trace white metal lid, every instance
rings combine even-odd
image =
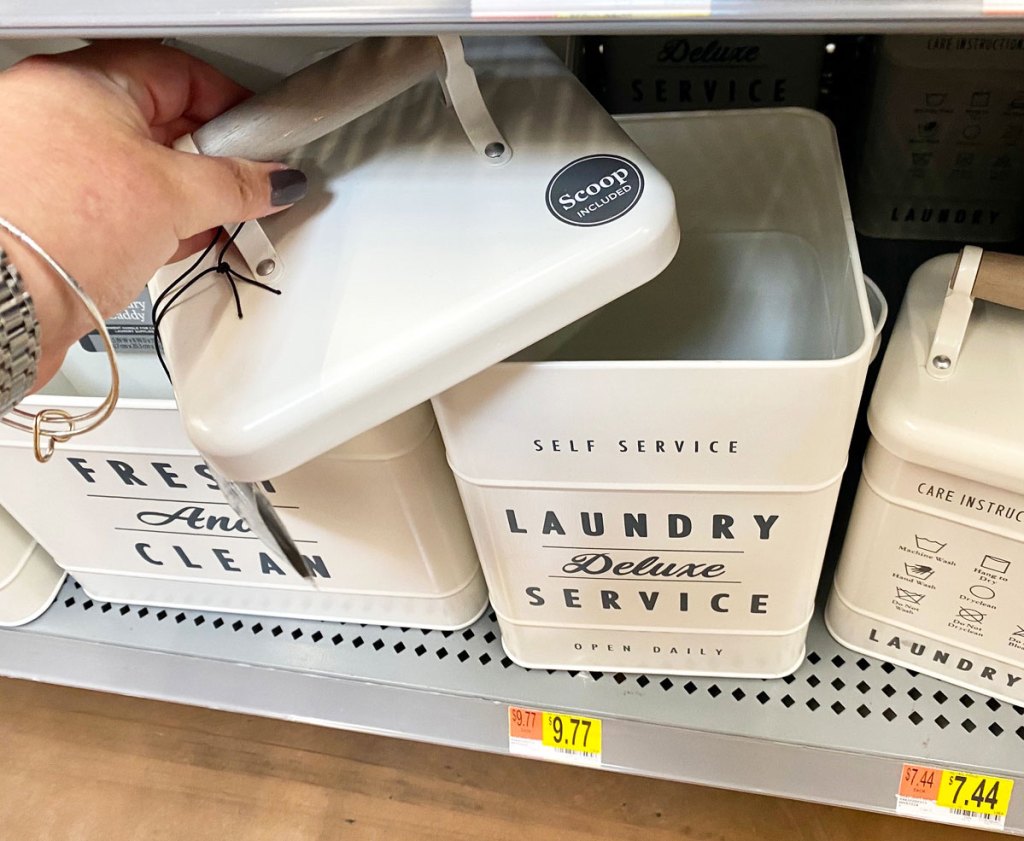
[[[237,481],[277,476],[436,394],[651,279],[672,260],[679,238],[672,189],[634,144],[551,53],[537,43],[508,39],[482,39],[465,47],[491,115],[513,151],[510,160],[497,167],[474,150],[435,81],[427,81],[299,152],[293,162],[310,175],[311,192],[301,203],[263,224],[282,261],[281,296],[242,286],[243,319],[237,319],[228,284],[213,274],[177,305],[160,327],[188,436],[219,471]],[[179,263],[156,278],[157,290],[185,266]]]
[[[1024,491],[1024,312],[982,300],[975,300],[955,372],[944,380],[933,376],[926,370],[938,321],[958,256],[953,254],[934,258],[921,266],[912,277],[889,344],[870,405],[868,419],[872,434],[884,447],[902,459],[1018,493]]]

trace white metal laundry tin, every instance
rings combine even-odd
[[[233,612],[448,629],[464,626],[478,618],[486,603],[486,588],[430,406],[424,403],[263,486],[314,570],[315,589],[256,539],[227,505],[204,463],[186,437],[173,400],[124,397],[107,423],[87,436],[59,447],[51,462],[41,466],[33,458],[30,436],[0,426],[0,501],[92,597],[103,600]],[[45,391],[24,401],[29,408],[56,405],[75,411],[97,402],[95,397],[74,397],[75,387],[60,375]],[[149,354],[150,379],[165,376]],[[135,359],[136,373],[145,360]]]
[[[434,402],[510,658],[526,666],[669,673],[780,676],[792,671],[803,658],[805,634],[850,436],[874,339],[833,129],[820,114],[794,110],[626,116],[620,123],[674,188],[683,238],[676,259],[657,279],[526,350],[444,392]]]
[[[10,514],[0,508],[0,627],[16,626],[29,622],[49,607],[65,576],[64,572],[14,519]]]
[[[1024,41],[997,33],[933,34],[889,34],[875,41],[875,62],[866,75],[874,80],[861,119],[864,140],[854,193],[856,227],[863,235],[893,239],[964,240],[972,242],[1010,242],[1024,231],[1024,159],[1020,153],[1024,134],[1024,89],[1020,83],[1024,67]]]
[[[868,410],[872,436],[825,620],[831,632],[845,646],[1019,705],[1024,703],[1024,614],[1020,609],[1024,563],[1024,312],[984,301],[975,302],[954,373],[940,380],[927,372],[936,328],[957,257],[949,254],[926,262],[912,277]]]

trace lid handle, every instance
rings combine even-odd
[[[1024,257],[986,250],[983,254],[974,285],[972,295],[975,299],[980,299],[1024,311]]]
[[[1024,311],[1024,257],[994,252],[987,252],[976,246],[965,246],[961,251],[948,288],[933,341],[925,363],[926,371],[936,379],[947,379],[955,372],[975,300],[980,299]]]
[[[434,37],[368,37],[293,74],[268,91],[255,95],[174,143],[176,149],[216,156],[235,156],[264,161],[279,160],[296,149],[318,139],[382,105],[432,75],[438,76],[448,104],[452,107],[469,141],[484,161],[492,165],[507,164],[513,150],[497,128],[482,97],[473,68],[466,61],[460,36],[441,35]]]
[[[364,39],[293,74],[268,91],[255,95],[196,130],[192,136],[196,148],[204,155],[233,156],[265,161],[279,160],[290,152],[325,135],[367,113],[444,68],[446,58],[436,37],[375,37]]]

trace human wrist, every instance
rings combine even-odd
[[[32,300],[26,291],[18,271],[4,250],[0,247],[0,415],[6,414],[31,391],[36,379],[40,349],[39,328]]]
[[[90,328],[88,315],[74,294],[33,251],[8,232],[0,230],[0,245],[20,276],[22,285],[30,298],[39,327],[39,347],[36,378],[33,390],[45,384],[59,369],[69,347]]]

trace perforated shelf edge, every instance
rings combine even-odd
[[[500,753],[507,752],[507,705],[583,712],[604,718],[604,766],[612,770],[892,813],[903,761],[982,771],[1024,781],[1024,710],[840,648],[825,631],[819,617],[812,625],[806,661],[794,675],[780,680],[714,679],[519,669],[504,656],[492,613],[462,632],[438,632],[116,605],[92,601],[69,579],[50,610],[25,628],[0,630],[0,674]],[[1024,835],[1024,798],[1011,804],[1006,831]]]

